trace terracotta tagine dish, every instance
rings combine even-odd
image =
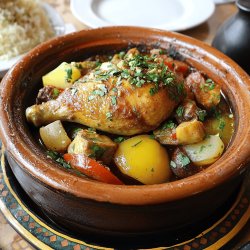
[[[46,216],[59,225],[77,234],[99,235],[129,237],[150,235],[163,231],[171,232],[200,221],[210,216],[224,204],[238,190],[247,171],[247,163],[250,157],[250,83],[249,76],[233,61],[215,49],[195,39],[179,34],[160,30],[134,27],[108,27],[98,29],[86,30],[53,39],[33,49],[7,73],[1,83],[0,116],[0,133],[8,161],[15,176],[26,193],[44,212]],[[221,109],[232,121],[231,139],[225,142],[221,134],[208,135],[205,117],[179,121],[186,107],[183,103],[188,94],[182,97],[178,95],[189,88],[188,81],[199,81],[204,83],[204,88],[192,89],[190,98],[197,103],[198,111],[205,110],[207,119],[212,119],[217,110],[213,109],[223,98],[227,108]],[[69,147],[58,149],[51,146],[52,137],[48,141],[40,130],[45,129],[56,120],[63,123],[71,121],[86,126],[72,139],[67,130],[69,141],[62,140]],[[64,62],[68,65],[64,70],[63,82],[70,85],[52,87],[56,97],[36,102],[39,89],[48,89],[53,80],[47,84],[44,76],[54,76],[48,74]],[[134,160],[138,166],[152,161],[154,165],[150,168],[152,179],[140,174],[129,165],[129,170],[122,164],[135,154],[128,150],[136,150],[141,157]],[[83,161],[90,167],[97,165],[112,173],[111,181],[105,181],[91,173],[82,172],[81,165]],[[165,141],[159,128],[165,121],[169,122],[160,129],[170,129],[174,131],[171,143]],[[100,154],[100,144],[95,143],[100,139],[106,137],[104,145],[110,151]],[[201,144],[214,139],[219,151],[214,156],[210,148],[212,144]],[[190,143],[186,142],[190,131],[184,127],[189,122],[197,132],[192,134]],[[88,86],[91,81],[90,91],[85,100],[86,90],[83,86]],[[224,121],[218,125],[222,131],[227,125]],[[86,155],[87,150],[94,148],[95,155],[90,154]],[[156,177],[157,168],[161,169],[164,161],[164,169]],[[97,139],[91,141],[88,133],[94,134]],[[48,150],[58,157],[56,160],[48,154]],[[194,148],[193,144],[201,146],[197,153]],[[80,148],[84,144],[84,153],[76,151]],[[87,62],[77,66],[71,62]],[[208,152],[213,155],[209,158],[204,158]],[[165,92],[165,89],[173,94],[173,98]],[[142,151],[144,142],[148,151]],[[115,83],[110,80],[111,76],[116,79]],[[93,66],[93,62],[98,60],[98,65]],[[92,66],[85,71],[86,64]],[[159,62],[158,68],[151,68]],[[152,152],[154,157],[147,158]],[[196,153],[201,157],[197,160]],[[79,79],[72,83],[75,77]],[[224,113],[220,113],[220,120]],[[113,138],[120,138],[119,142]],[[80,72],[78,78],[76,72]]]

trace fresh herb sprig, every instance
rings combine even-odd
[[[59,153],[51,150],[47,150],[46,153],[47,153],[47,157],[52,159],[59,163],[61,166],[67,169],[71,169],[72,168],[69,163],[65,161]]]

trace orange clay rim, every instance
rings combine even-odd
[[[0,128],[0,132],[2,140],[8,152],[23,169],[28,172],[38,181],[43,183],[51,188],[79,197],[119,204],[129,204],[133,205],[154,204],[176,200],[209,190],[219,185],[244,171],[250,155],[250,148],[248,144],[250,140],[250,102],[249,98],[250,80],[248,75],[233,61],[218,51],[202,42],[186,36],[176,33],[153,29],[134,27],[107,27],[103,28],[95,29],[77,32],[53,39],[36,47],[30,52],[9,71],[4,78],[1,84],[0,117],[1,115]],[[230,146],[220,159],[215,163],[205,170],[197,174],[187,178],[169,183],[140,186],[118,186],[85,179],[73,175],[58,167],[57,164],[46,158],[45,154],[38,148],[32,148],[34,144],[31,138],[19,130],[20,124],[25,121],[15,121],[10,113],[13,109],[19,107],[12,107],[12,100],[16,82],[20,81],[35,58],[39,61],[44,54],[52,53],[54,46],[64,50],[73,41],[88,39],[95,41],[96,46],[101,45],[104,39],[108,42],[118,39],[117,43],[124,41],[130,41],[131,37],[139,37],[147,42],[151,39],[159,39],[160,43],[173,42],[181,47],[201,55],[203,59],[202,64],[209,67],[208,60],[215,67],[219,65],[218,74],[223,71],[228,72],[231,78],[231,82],[226,85],[232,96],[229,97],[230,101],[234,103],[237,123],[237,128],[235,132],[234,139]]]

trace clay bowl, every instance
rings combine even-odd
[[[198,222],[209,216],[222,206],[239,187],[245,175],[247,167],[246,163],[250,155],[250,100],[249,96],[250,82],[248,75],[235,63],[226,56],[204,43],[183,35],[159,30],[134,27],[110,27],[98,29],[88,30],[78,32],[54,39],[35,48],[10,70],[1,83],[0,122],[0,130],[3,143],[7,151],[7,157],[13,172],[22,187],[32,200],[41,207],[48,217],[65,228],[79,234],[126,235],[143,235],[166,230],[172,231],[190,224]],[[120,50],[135,45],[159,46],[168,49],[177,55],[185,59],[188,63],[206,74],[211,78],[220,83],[235,115],[235,134],[229,147],[221,158],[214,164],[205,170],[191,177],[169,183],[143,186],[117,186],[84,179],[74,175],[59,167],[56,163],[49,159],[32,134],[25,118],[25,108],[30,105],[41,86],[41,76],[49,71],[64,61],[77,61],[99,53],[104,53],[116,50]]]

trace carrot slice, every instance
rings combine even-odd
[[[104,165],[97,161],[83,154],[68,154],[68,153],[63,155],[64,160],[68,162],[71,166],[73,168],[84,174],[89,177],[99,181],[102,182],[106,183],[119,185],[123,185],[123,183]]]

